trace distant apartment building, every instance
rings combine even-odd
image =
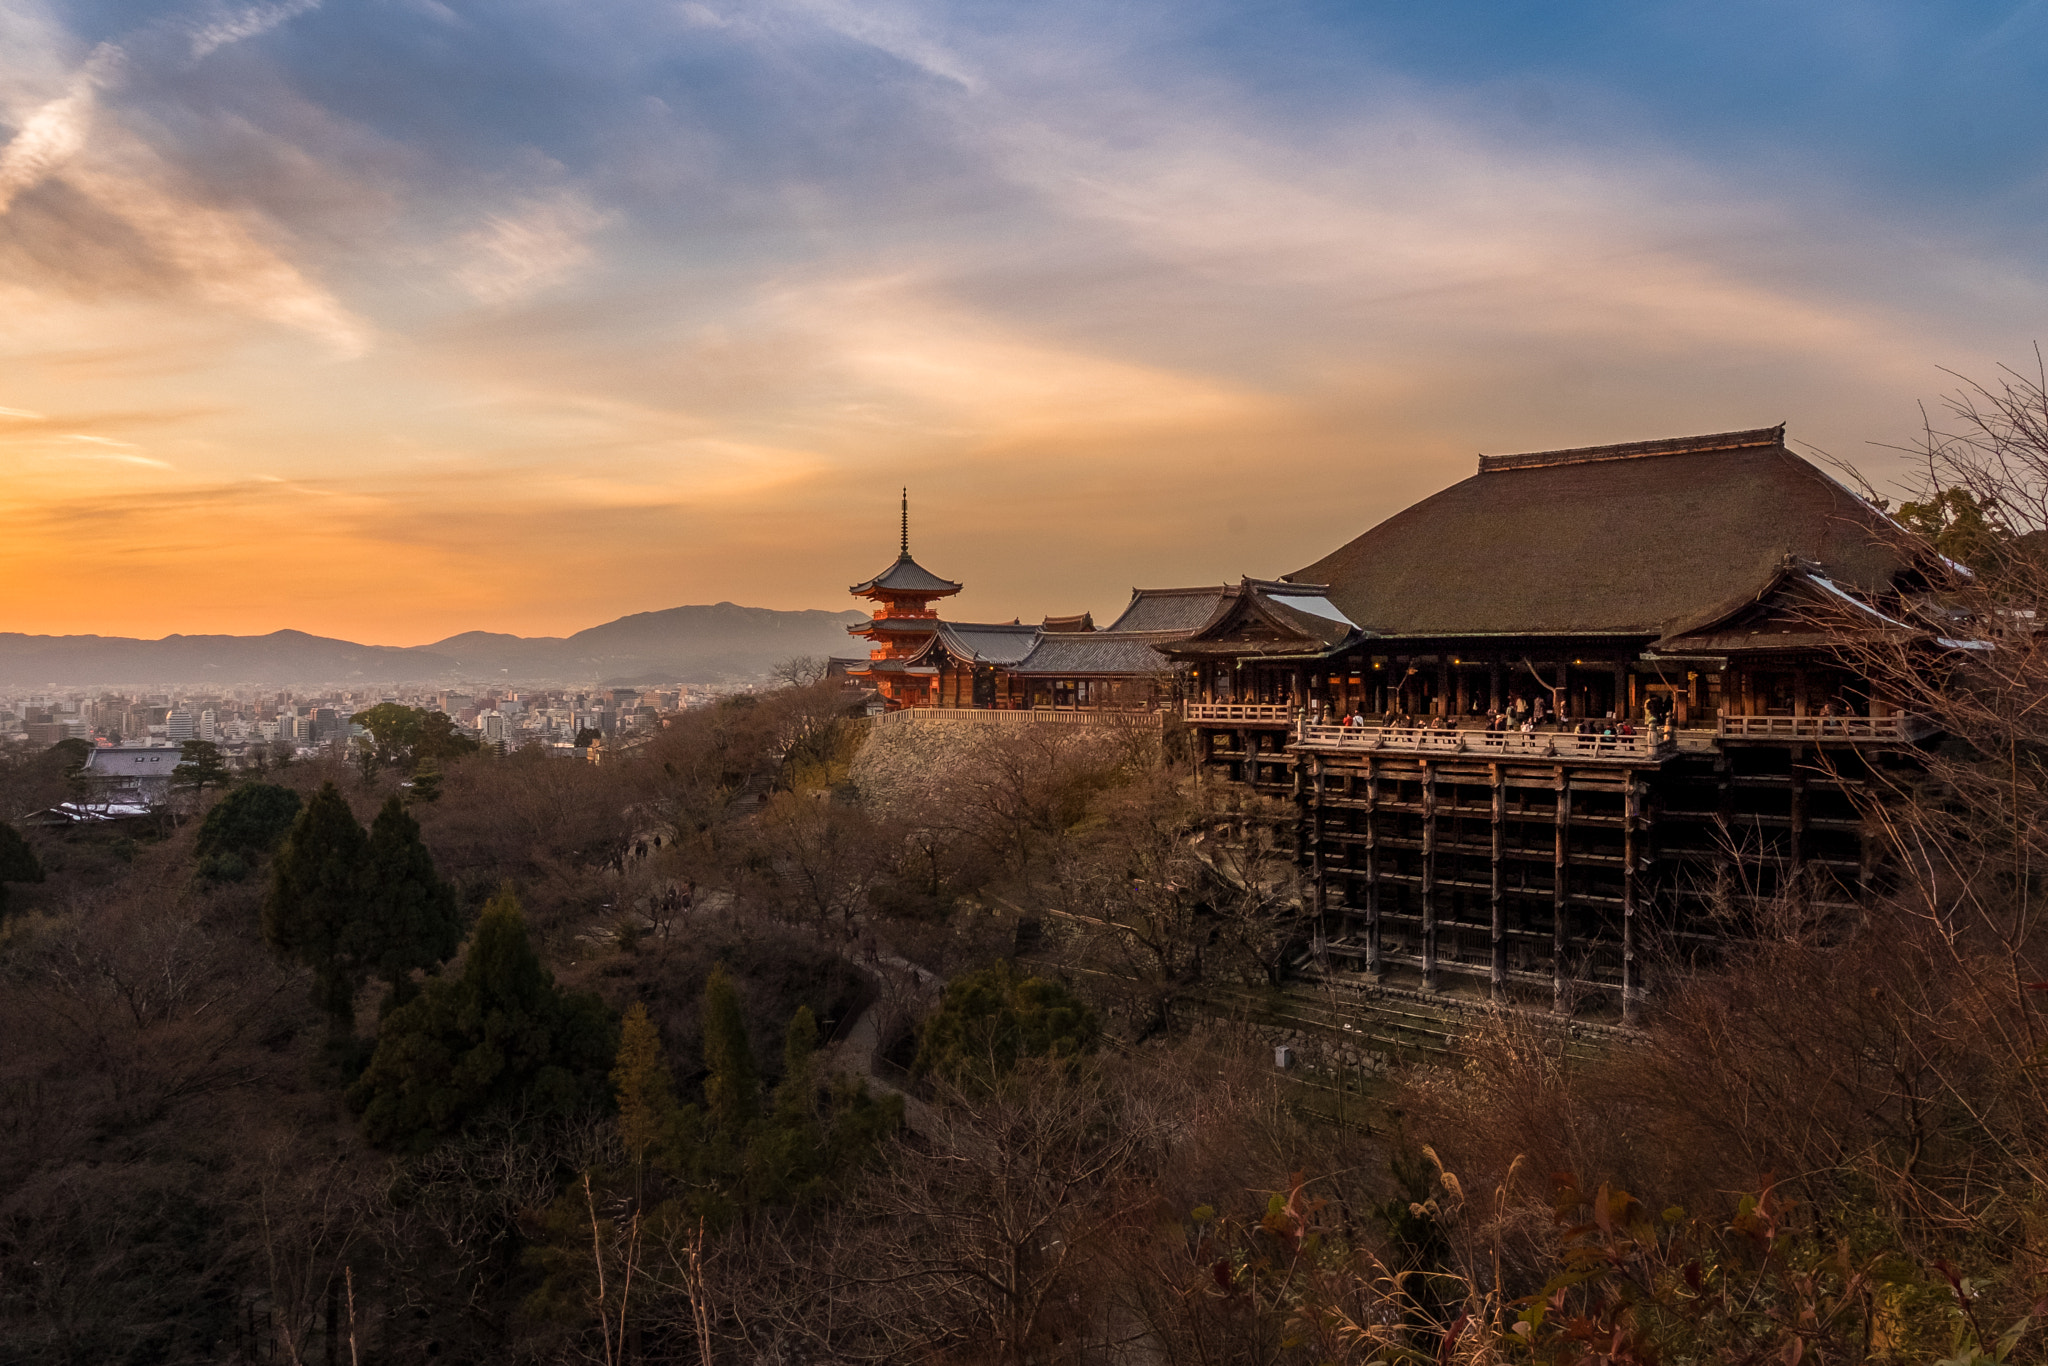
[[[197,738],[203,741],[212,742],[219,738],[218,714],[214,709],[202,710],[198,717]]]
[[[82,721],[66,719],[27,722],[24,728],[31,744],[42,747],[53,745],[67,738],[90,739],[90,728]]]

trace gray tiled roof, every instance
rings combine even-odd
[[[1223,600],[1235,591],[1230,585],[1219,585],[1189,588],[1134,589],[1129,603],[1117,620],[1108,627],[1107,631],[1171,631],[1192,632],[1206,623]]]
[[[1017,674],[1047,676],[1110,674],[1151,674],[1169,672],[1174,665],[1154,647],[1173,641],[1175,633],[1099,631],[1090,633],[1056,633],[1044,635],[1033,650],[1011,671]]]
[[[147,778],[169,778],[172,771],[182,759],[182,750],[171,747],[117,747],[93,749],[81,771],[88,778],[108,780],[123,780]]]
[[[851,587],[849,593],[860,594],[877,589],[909,593],[926,593],[944,595],[958,592],[963,586],[959,583],[942,579],[919,566],[906,551],[886,570],[869,580]]]
[[[1013,665],[1027,657],[1042,635],[1040,627],[1015,623],[996,624],[942,623],[938,631],[938,643],[956,658],[967,662],[983,662],[1000,665]]]

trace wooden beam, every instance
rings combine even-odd
[[[1504,868],[1505,787],[1501,765],[1497,762],[1489,765],[1491,780],[1490,970],[1490,996],[1496,1003],[1504,999],[1506,983],[1506,947],[1505,943]]]
[[[1637,844],[1641,789],[1632,771],[1628,776],[1625,799],[1624,826],[1622,1009],[1624,1024],[1635,1023],[1641,988],[1636,953]]]
[[[1379,911],[1380,892],[1377,837],[1378,829],[1377,809],[1378,779],[1376,764],[1369,755],[1365,761],[1365,793],[1364,808],[1365,826],[1367,961],[1368,971],[1376,975],[1384,972]]]
[[[1568,917],[1569,900],[1567,891],[1570,800],[1569,779],[1564,768],[1559,765],[1555,775],[1553,902],[1553,1010],[1560,1013],[1566,1010],[1568,1002],[1567,979],[1567,955],[1569,946]]]
[[[1437,960],[1437,925],[1435,885],[1436,807],[1436,770],[1424,760],[1422,771],[1422,866],[1421,875],[1422,957],[1423,988],[1432,991],[1438,989]]]

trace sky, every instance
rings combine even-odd
[[[899,488],[911,488],[913,551],[927,568],[968,585],[948,615],[971,621],[1120,610],[1129,589],[1285,574],[1474,468],[1474,455],[1787,424],[1796,447],[1854,461],[1879,479],[1954,378],[2030,362],[2048,302],[2048,4],[1621,0],[899,4],[894,0],[277,0],[273,3],[0,0],[0,631],[141,635],[298,629],[384,644],[424,644],[467,629],[560,635],[628,613],[703,601],[834,610],[895,555]]]

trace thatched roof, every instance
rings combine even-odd
[[[1791,555],[1823,565],[1834,580],[1855,591],[1882,592],[1902,565],[1877,533],[1889,525],[1876,509],[1784,446],[1782,427],[1683,439],[1482,458],[1479,473],[1405,510],[1286,579],[1328,586],[1328,599],[1370,636],[1576,635],[1656,636],[1714,606],[1754,594]]]

